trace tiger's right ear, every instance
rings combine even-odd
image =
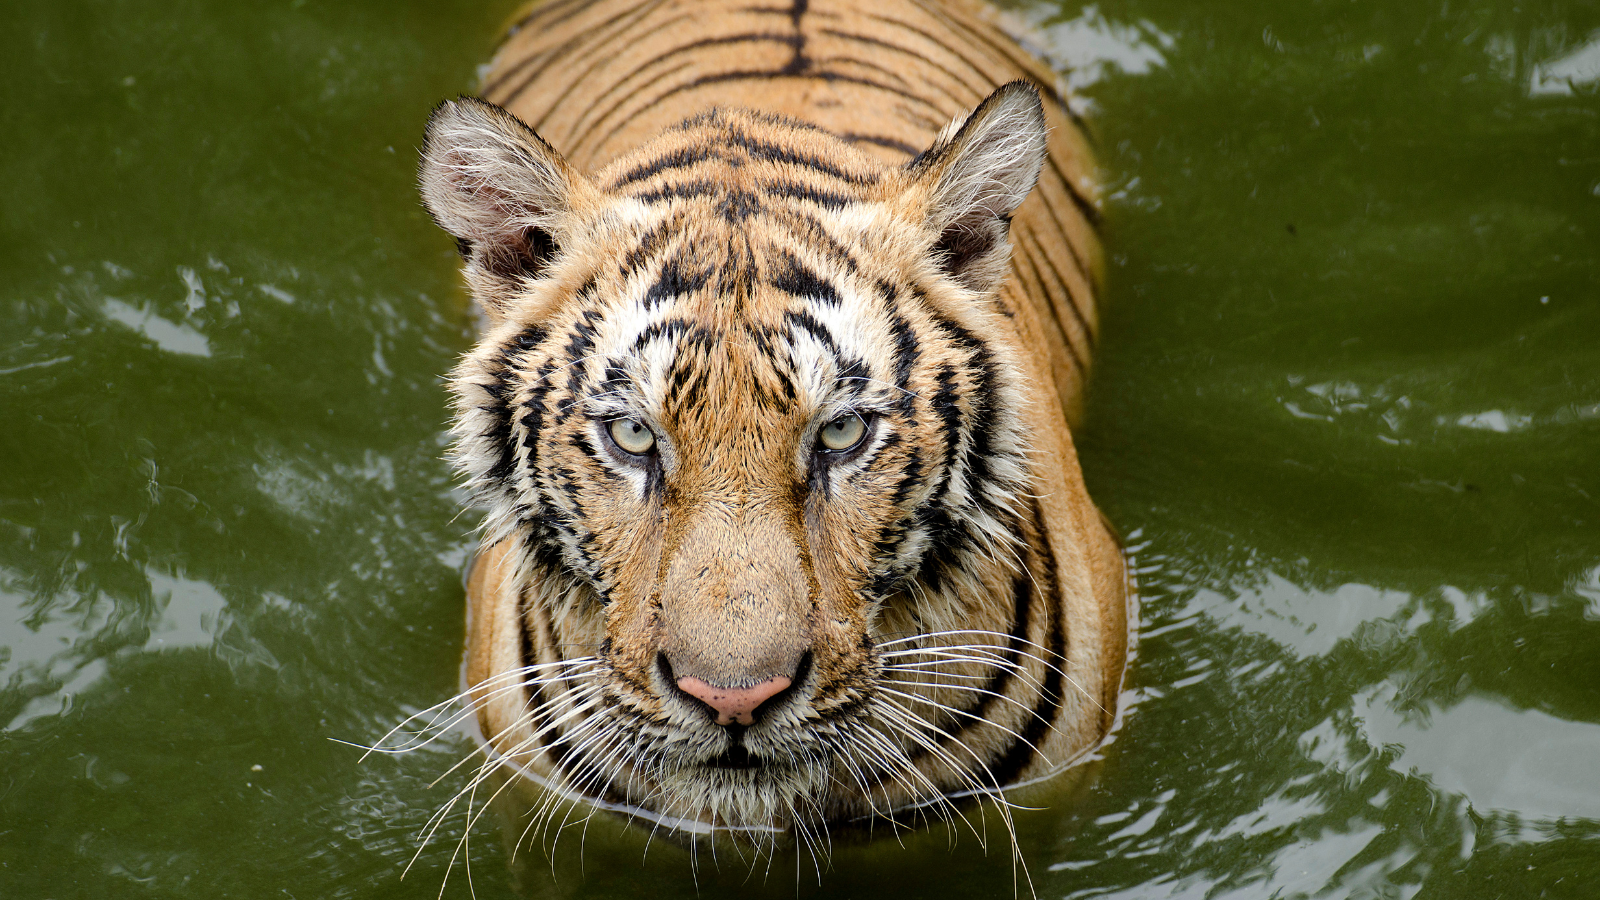
[[[440,104],[429,119],[421,158],[419,178],[423,203],[438,224],[456,238],[470,289],[492,321],[503,317],[528,280],[540,278],[583,212],[597,207],[600,195],[589,180],[573,168],[535,132],[505,109],[477,98],[463,97]]]

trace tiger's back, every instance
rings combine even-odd
[[[934,807],[1045,777],[1098,744],[1112,724],[1127,648],[1127,584],[1120,548],[1085,491],[1068,424],[1077,414],[1093,348],[1099,253],[1087,142],[1047,71],[969,0],[885,0],[862,12],[835,0],[773,5],[727,0],[552,0],[522,17],[490,67],[483,96],[512,114],[462,101],[436,111],[424,152],[423,197],[462,250],[467,277],[492,326],[455,374],[457,461],[488,511],[484,551],[469,583],[468,673],[484,735],[499,758],[565,792],[678,830],[807,831]]]

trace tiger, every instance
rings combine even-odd
[[[1098,327],[1095,297],[1103,267],[1090,138],[1052,73],[975,0],[545,0],[515,20],[474,96],[442,102],[427,124],[418,180],[426,210],[457,243],[465,282],[484,318],[481,338],[450,375],[455,462],[483,515],[480,551],[468,577],[465,682],[490,766],[546,796],[534,819],[569,801],[683,839],[795,845],[873,825],[907,829],[1050,778],[1103,743],[1114,722],[1128,652],[1131,587],[1120,542],[1087,494],[1073,442]]]

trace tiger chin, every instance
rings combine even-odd
[[[867,13],[816,0],[742,30],[736,16],[764,16],[760,8],[728,4],[684,25],[678,4],[564,1],[537,7],[496,60],[486,95],[443,103],[429,121],[419,180],[427,210],[458,242],[466,281],[488,325],[453,374],[455,461],[484,512],[483,549],[470,576],[466,682],[492,764],[551,793],[534,807],[531,828],[565,801],[619,813],[683,840],[722,838],[780,845],[871,823],[914,824],[1049,776],[1098,745],[1113,722],[1128,639],[1126,574],[1119,546],[1086,494],[1069,431],[1092,346],[1098,249],[1084,178],[1088,154],[1057,94],[1040,103],[1041,67],[1023,54],[966,77],[990,93],[938,95],[944,119],[899,114],[909,100],[843,79],[821,43],[894,21],[993,30],[976,6],[899,1]],[[600,110],[630,80],[622,65],[655,68],[656,102],[599,139]],[[656,47],[652,62],[628,62],[594,23],[622,21]],[[673,86],[662,60],[670,56],[732,73]],[[768,49],[761,36],[792,28],[796,37]],[[743,40],[752,65],[725,56]]]

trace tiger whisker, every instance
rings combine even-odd
[[[891,701],[883,700],[885,706],[957,744],[979,761],[979,765],[990,778],[992,788],[978,787],[974,778],[967,781],[974,786],[977,796],[987,799],[994,803],[1009,837],[1014,864],[1020,864],[1032,890],[1031,876],[1027,873],[1025,860],[1021,856],[1014,820],[1011,814],[1012,804],[1004,798],[1003,791],[976,753],[960,739],[932,725],[921,717]],[[956,764],[954,759],[935,744],[925,744],[931,751],[939,753],[953,768]],[[907,733],[915,738],[920,736],[908,729]]]
[[[893,766],[893,771],[912,776],[921,783],[926,792],[919,790],[913,791],[932,798],[934,802],[963,820],[982,845],[985,841],[982,835],[960,810],[943,797],[943,793],[923,774],[887,736],[868,725],[863,725],[858,733],[866,736],[869,741],[879,749],[883,761]],[[907,779],[901,781],[908,789],[912,789],[911,781]],[[875,705],[874,712],[881,712],[881,708]],[[879,718],[887,724],[894,724],[885,719]],[[904,731],[903,726],[896,726],[899,730]]]
[[[500,733],[494,736],[494,741],[502,738],[509,732],[540,715],[541,711],[565,702],[571,701],[582,694],[595,694],[600,692],[600,687],[589,685],[580,685],[566,690],[566,691],[530,710]],[[549,722],[520,743],[519,747],[537,739],[558,727],[573,716],[581,713],[584,707],[576,704],[573,709],[567,711]],[[472,757],[470,755],[452,766],[434,780],[434,784],[453,773]],[[507,758],[514,758],[514,754],[506,753]]]
[[[968,658],[959,658],[924,663],[887,666],[883,669],[884,675],[897,674],[917,676],[920,680],[901,682],[908,685],[936,687],[972,693],[980,693],[998,697],[1004,696],[988,689],[970,685],[963,685],[942,681],[938,679],[957,679],[976,682],[989,680],[990,675],[950,672],[929,667],[935,665],[948,665],[961,664],[1005,670],[1032,688],[1043,690],[1045,686],[1023,667],[991,660]],[[1012,698],[1006,697],[1009,702],[1019,702]]]
[[[438,738],[475,711],[483,701],[506,692],[536,682],[520,681],[495,688],[486,698],[476,698],[474,694],[486,686],[511,681],[538,669],[578,667],[589,661],[578,659],[522,667],[499,674],[432,706],[410,715],[392,728],[372,746],[337,739],[333,741],[366,751],[358,761],[363,761],[373,752],[393,754],[405,753],[425,746]],[[431,714],[432,719],[410,733],[415,737],[437,730],[436,734],[421,743],[389,747],[385,746],[389,739],[401,732],[411,723]],[[464,703],[467,708],[454,711],[445,724],[439,725],[437,721],[459,703]]]
[[[962,716],[976,722],[982,722],[1000,730],[1025,744],[1036,753],[1049,765],[1053,765],[1048,758],[1034,743],[1010,728],[982,717],[933,700],[929,698],[889,688],[882,688],[883,692],[909,700],[926,704],[954,715]],[[1009,701],[1022,709],[1027,710],[1026,706],[1002,695],[985,692]]]
[[[1057,655],[1052,651],[1030,640],[997,632],[975,629],[932,633],[903,638],[881,644],[880,647],[904,643],[914,640],[921,640],[931,637],[954,636],[965,634],[998,637],[1032,646],[1052,655]],[[1073,677],[1062,669],[1044,658],[1019,650],[1014,652],[1036,660],[1060,675],[1087,699],[1105,714],[1110,715],[1103,705]],[[884,658],[928,652],[931,648],[917,648],[909,650],[899,650],[881,654]],[[1003,652],[989,645],[954,645],[949,649],[968,649],[992,652]],[[1013,652],[1007,647],[1004,652]]]

